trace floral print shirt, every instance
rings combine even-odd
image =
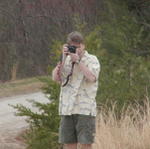
[[[69,80],[68,84],[67,85],[63,87],[64,86],[61,87],[59,103],[59,115],[66,115],[79,114],[96,116],[96,101],[95,99],[98,87],[98,80],[100,69],[100,64],[96,56],[89,54],[86,50],[85,52],[82,58],[81,57],[81,62],[85,64],[84,65],[88,67],[91,72],[95,75],[96,79],[96,81],[95,82],[91,82],[86,79],[83,73],[80,69],[77,63],[76,65],[75,63],[72,75]],[[65,82],[67,77],[71,70],[72,64],[70,56],[67,56],[64,66],[63,66],[61,74],[62,78],[62,84]]]

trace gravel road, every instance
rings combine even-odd
[[[27,128],[28,126],[28,125],[25,120],[26,118],[27,117],[22,117],[16,116],[13,114],[17,111],[16,110],[8,105],[9,104],[13,105],[20,104],[21,104],[32,109],[33,111],[37,111],[37,109],[32,107],[31,104],[25,99],[33,99],[39,102],[45,103],[49,102],[49,101],[45,95],[41,92],[37,92],[33,93],[21,95],[10,97],[0,98],[0,149],[24,149],[25,147],[26,146],[22,144],[21,141],[17,140],[16,137],[21,132]]]

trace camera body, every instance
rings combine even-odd
[[[76,53],[76,51],[77,47],[75,46],[66,46],[68,47],[68,51],[71,53]]]

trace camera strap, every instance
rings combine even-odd
[[[72,75],[75,63],[76,62],[72,62],[71,72],[69,74],[66,79],[66,81],[62,86],[62,87],[66,86],[69,81],[69,79]]]

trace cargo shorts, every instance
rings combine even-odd
[[[95,128],[95,116],[88,115],[74,114],[73,115],[61,116],[61,118],[59,130],[59,143],[66,144],[80,143],[81,144],[92,144],[94,142]]]

